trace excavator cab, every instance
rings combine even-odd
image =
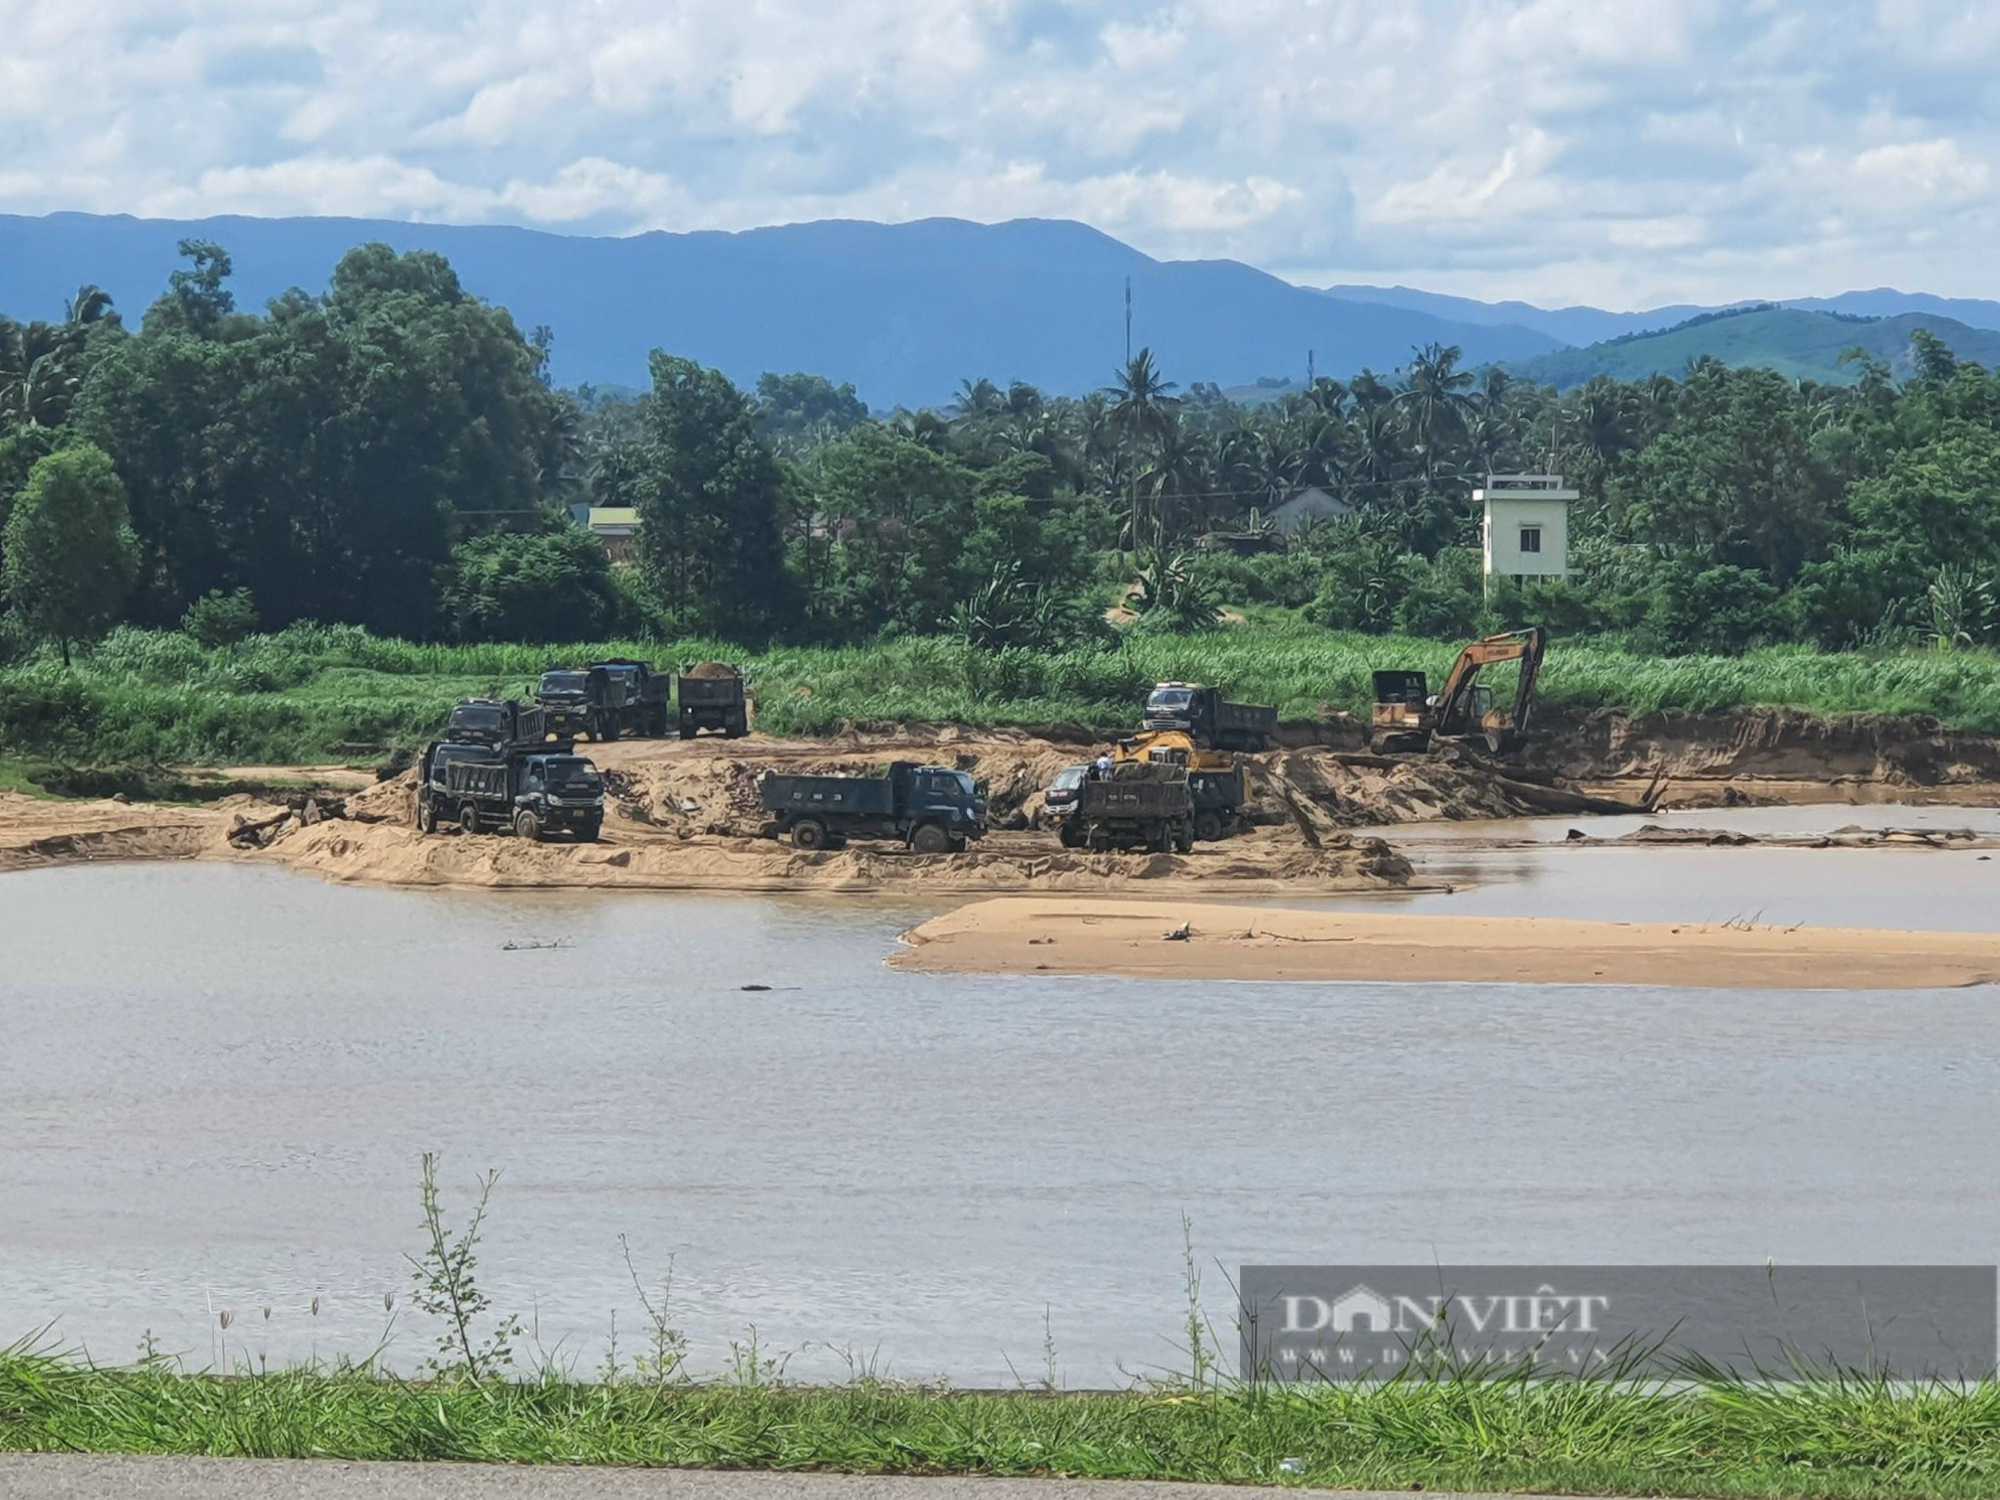
[[[1427,676],[1422,671],[1386,670],[1373,673],[1374,699],[1371,744],[1378,753],[1425,750],[1428,746],[1431,730]]]

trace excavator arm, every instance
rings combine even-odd
[[[1485,730],[1489,739],[1510,739],[1527,728],[1546,645],[1546,633],[1540,626],[1486,637],[1466,647],[1460,654],[1435,701],[1435,733],[1448,737],[1466,736]],[[1512,714],[1474,715],[1474,690],[1483,667],[1515,661],[1522,663]]]

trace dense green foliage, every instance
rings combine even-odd
[[[11,506],[0,540],[5,545],[0,577],[9,606],[30,633],[59,643],[67,664],[72,642],[92,640],[106,632],[115,620],[138,571],[138,547],[131,530],[126,492],[108,456],[91,446],[81,445],[51,453],[35,464],[20,495]]]
[[[1674,1389],[1600,1381],[1393,1383],[1380,1388],[1258,1389],[1167,1386],[1114,1394],[961,1394],[868,1380],[841,1387],[790,1388],[751,1377],[724,1384],[574,1381],[554,1371],[527,1383],[407,1383],[365,1371],[245,1373],[228,1379],[182,1375],[163,1363],[115,1372],[18,1351],[0,1356],[0,1449],[248,1457],[696,1467],[909,1474],[1048,1475],[1411,1490],[1524,1490],[1571,1493],[1928,1497],[1990,1495],[2000,1480],[2000,1386],[1908,1389],[1877,1380],[1836,1378],[1762,1387],[1717,1378]]]
[[[148,764],[306,764],[371,757],[383,749],[420,747],[461,697],[523,694],[549,662],[641,654],[674,663],[720,657],[733,648],[702,638],[456,646],[378,638],[355,627],[300,626],[208,650],[186,633],[120,629],[67,672],[52,650],[0,669],[0,751],[37,758]],[[1272,626],[1193,635],[1133,631],[1119,647],[1045,651],[924,637],[839,648],[778,647],[738,659],[750,675],[759,728],[773,734],[824,734],[850,723],[1074,724],[1105,731],[1126,728],[1153,682],[1170,679],[1223,681],[1247,700],[1278,704],[1288,720],[1311,720],[1329,711],[1367,712],[1373,668],[1404,665],[1442,677],[1458,643]],[[1716,711],[1746,706],[1788,707],[1820,713],[1924,713],[1962,727],[2000,733],[2000,662],[1987,652],[1894,651],[1869,654],[1827,654],[1790,646],[1723,656],[1642,657],[1610,645],[1567,643],[1551,654],[1543,679],[1545,700],[1554,707]]]
[[[553,640],[602,634],[719,638],[742,650],[938,637],[990,648],[1109,650],[1111,611],[1137,636],[1211,633],[1229,612],[1330,630],[1446,637],[1528,621],[1650,655],[1777,647],[1962,650],[2000,642],[2000,381],[1913,322],[1864,324],[1811,314],[1853,334],[1836,383],[1701,360],[1679,378],[1597,379],[1567,394],[1493,370],[1465,372],[1454,348],[1420,348],[1394,377],[1365,372],[1245,407],[1200,382],[1182,389],[1147,349],[1079,400],[972,379],[941,409],[870,416],[851,390],[809,374],[768,375],[747,395],[715,371],[657,352],[647,392],[553,391],[545,379],[550,338],[471,296],[441,257],[363,246],[340,261],[324,293],[291,292],[255,314],[235,307],[224,249],[189,241],[187,261],[133,334],[100,293],[85,287],[58,323],[0,323],[0,513],[16,507],[38,462],[90,443],[108,454],[129,495],[141,566],[123,618],[221,641],[243,627],[201,600],[251,598],[261,626],[355,625],[420,641]],[[1481,591],[1471,490],[1486,473],[1553,469],[1577,485],[1569,585]],[[585,505],[634,508],[643,519],[633,567],[615,566],[567,513]],[[1277,538],[1270,510],[1316,486],[1351,512]],[[24,634],[20,605],[0,647]]]

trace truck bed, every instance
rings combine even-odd
[[[768,774],[763,777],[760,790],[763,805],[767,810],[801,816],[812,815],[892,817],[895,811],[894,787],[889,777],[815,776]]]

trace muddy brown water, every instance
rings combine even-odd
[[[193,1363],[366,1354],[389,1328],[389,1359],[410,1368],[429,1352],[431,1332],[407,1307],[420,1152],[441,1151],[449,1209],[482,1167],[502,1168],[481,1270],[496,1303],[529,1319],[542,1345],[593,1370],[613,1320],[629,1355],[641,1326],[617,1237],[649,1273],[675,1261],[672,1312],[703,1368],[723,1367],[749,1328],[799,1376],[839,1376],[851,1356],[892,1374],[982,1384],[1041,1378],[1048,1338],[1062,1379],[1083,1386],[1180,1363],[1182,1214],[1190,1221],[1214,1322],[1227,1329],[1226,1271],[1245,1261],[1990,1261],[2000,1250],[2000,993],[1820,994],[1459,986],[1153,985],[1113,979],[991,979],[892,973],[880,966],[899,932],[937,908],[886,902],[373,890],[229,865],[123,865],[0,878],[0,1121],[0,1340],[53,1324],[47,1337],[119,1361],[146,1332]],[[1672,848],[1457,851],[1426,852],[1476,888],[1404,898],[1412,909],[1702,921],[1764,909],[1767,920],[1954,926],[1990,923],[2000,866],[1965,853]]]

